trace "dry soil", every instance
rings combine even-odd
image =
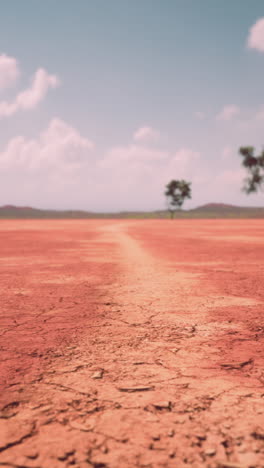
[[[264,220],[234,220],[86,221],[17,221],[0,221],[0,264],[1,286],[0,342],[1,358],[0,387],[0,467],[24,468],[99,468],[156,467],[257,468],[264,467],[264,359],[263,348],[264,326],[263,320]]]

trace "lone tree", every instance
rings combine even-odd
[[[248,173],[248,177],[244,181],[244,185],[243,190],[248,194],[256,192],[262,188],[264,183],[264,149],[259,156],[255,156],[255,148],[250,146],[246,147],[242,147],[239,149],[239,153],[243,158],[242,165],[247,169]]]
[[[181,208],[186,198],[191,198],[191,182],[187,182],[184,180],[171,180],[166,186],[165,197],[166,195],[168,208],[172,219],[173,218],[176,210]]]

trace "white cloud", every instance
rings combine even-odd
[[[133,137],[135,141],[144,142],[154,142],[160,139],[160,133],[156,130],[151,127],[147,126],[143,126],[145,127],[141,127],[134,133]]]
[[[219,182],[223,187],[225,184],[230,185],[236,185],[238,189],[238,193],[241,189],[241,185],[245,176],[245,171],[241,168],[237,168],[239,169],[228,170],[221,172],[213,178],[215,182],[216,186]]]
[[[163,180],[172,179],[172,178],[177,179],[185,178],[188,180],[193,180],[195,175],[196,177],[199,171],[197,171],[197,161],[200,157],[200,153],[191,149],[192,148],[182,147],[170,156],[168,163],[164,166],[163,171]]]
[[[18,136],[10,140],[5,149],[0,154],[0,167],[5,168],[21,168],[26,170],[51,169],[60,169],[67,166],[76,167],[87,161],[87,152],[93,148],[93,143],[89,140],[81,136],[77,130],[58,118],[55,118],[51,120],[47,129],[41,133],[37,139],[28,139],[22,136]]]
[[[146,209],[152,209],[165,207],[164,187],[172,179],[185,179],[192,183],[193,198],[185,204],[185,208],[211,201],[239,202],[241,195],[241,188],[245,175],[239,159],[230,155],[232,150],[238,146],[237,141],[222,135],[221,142],[214,143],[212,148],[199,153],[196,146],[179,146],[175,148],[164,146],[158,148],[150,144],[140,144],[132,141],[127,145],[118,145],[106,148],[104,152],[92,151],[94,144],[70,125],[55,117],[40,134],[32,138],[18,136],[10,140],[0,154],[0,170],[4,175],[2,183],[2,203],[22,204],[58,208],[82,208],[96,211]],[[228,164],[223,161],[217,164],[223,154],[227,158]],[[248,142],[255,140],[246,133]],[[217,161],[209,161],[214,153]],[[241,136],[239,132],[238,140],[240,143]]]
[[[147,147],[133,144],[126,146],[114,147],[107,152],[103,160],[101,160],[100,165],[101,167],[108,168],[119,165],[124,164],[126,165],[135,163],[137,164],[141,162],[148,162],[152,163],[156,161],[160,161],[164,160],[168,157],[168,153],[166,151],[162,151]]]
[[[200,157],[200,153],[192,150],[193,149],[182,147],[184,148],[181,148],[175,153],[173,157],[173,161],[178,162],[184,164],[195,161],[196,160]]]
[[[235,117],[240,113],[240,109],[238,106],[234,105],[226,105],[216,117],[218,120],[229,121],[233,119]]]
[[[196,111],[194,114],[194,116],[200,120],[203,120],[205,117],[205,113],[200,111]]]
[[[1,54],[0,57],[0,91],[6,88],[10,87],[15,83],[18,78],[20,74],[18,64],[16,59],[5,54]]]
[[[130,145],[111,148],[107,151],[102,159],[97,163],[96,168],[93,174],[93,182],[98,186],[104,186],[106,191],[110,193],[110,199],[115,202],[116,209],[128,209],[132,210],[136,208],[149,209],[161,206],[166,206],[165,199],[163,195],[165,185],[173,178],[179,179],[183,178],[187,180],[196,182],[196,178],[201,176],[201,170],[197,166],[197,159],[201,156],[198,152],[186,147],[182,147],[174,152],[168,150],[167,148],[157,149],[152,146],[138,145],[131,143]],[[97,189],[94,187],[91,193],[95,193]]]
[[[155,194],[155,198],[159,198],[166,183],[173,178],[185,178],[188,180],[193,180],[193,175],[197,173],[196,161],[200,157],[199,153],[187,147],[183,147],[174,153],[167,150],[157,150],[150,147],[132,145],[125,147],[118,147],[110,149],[98,165],[98,169],[103,171],[101,174],[103,178],[104,170],[107,170],[107,179],[110,176],[112,183],[112,190],[115,185],[118,191],[122,187],[123,191],[132,190],[136,193],[143,193],[145,189],[146,185],[143,180],[148,181],[147,186],[150,191]]]
[[[0,101],[0,117],[7,117],[12,115],[16,113],[21,110],[27,110],[34,109],[45,97],[47,93],[50,88],[56,88],[59,84],[59,79],[54,75],[50,75],[45,69],[39,68],[35,73],[32,82],[31,86],[27,89],[19,93],[14,100],[10,102],[4,101]]]
[[[264,52],[264,18],[260,18],[250,29],[247,44],[249,48],[255,49],[261,52]]]

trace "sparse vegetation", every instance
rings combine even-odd
[[[264,151],[263,149],[259,156],[255,156],[255,148],[251,146],[243,147],[239,148],[239,153],[243,158],[242,165],[246,168],[248,172],[248,176],[245,180],[243,189],[247,194],[254,193],[258,191],[263,188],[264,180]]]
[[[173,218],[176,210],[180,210],[186,198],[191,198],[191,183],[184,180],[171,180],[166,186],[165,197],[166,195],[168,209],[170,213],[171,218]]]

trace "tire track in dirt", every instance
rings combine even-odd
[[[243,356],[243,360],[228,361],[228,337],[234,334],[242,339],[250,339],[248,329],[241,323],[231,323],[227,320],[212,320],[212,314],[226,307],[255,307],[259,302],[253,299],[208,292],[206,279],[200,273],[185,271],[151,255],[127,230],[133,223],[115,222],[97,228],[97,244],[101,263],[111,258],[118,272],[110,283],[97,285],[99,317],[97,323],[90,323],[90,328],[79,335],[78,339],[45,368],[39,379],[31,382],[26,388],[22,400],[17,393],[17,400],[2,410],[2,423],[7,436],[0,455],[0,466],[55,468],[72,466],[81,467],[181,467],[185,466],[215,468],[261,467],[264,454],[262,425],[263,419],[263,386],[261,371],[255,363],[255,356]]]

